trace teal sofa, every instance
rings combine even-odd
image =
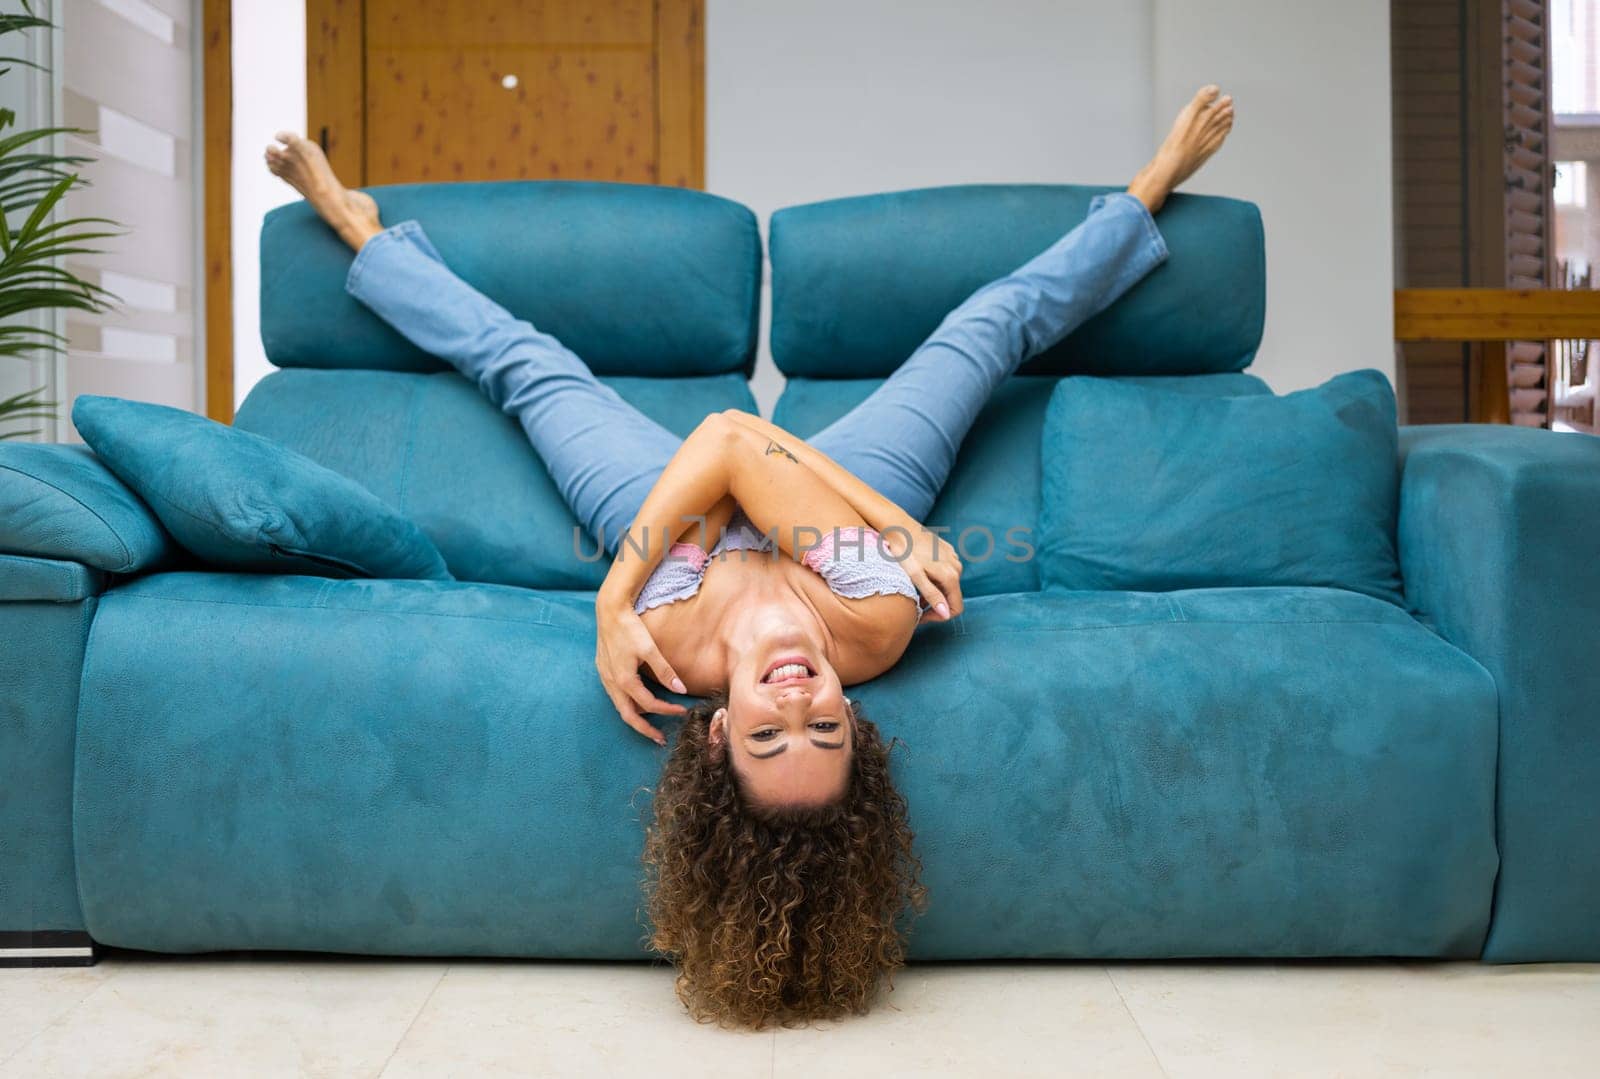
[[[80,447],[0,445],[0,961],[75,963],[101,945],[169,952],[280,948],[382,954],[642,958],[640,823],[662,754],[616,719],[593,674],[590,593],[604,575],[520,431],[452,370],[410,346],[343,293],[349,253],[300,203],[268,214],[262,233],[262,338],[277,369],[251,392],[236,421],[354,479],[417,522],[442,551],[457,581],[403,581],[213,572],[177,547],[138,500]],[[1521,429],[1459,426],[1401,430],[1398,536],[1405,605],[1334,588],[1233,586],[1160,593],[1043,590],[1035,561],[969,557],[964,617],[922,629],[900,666],[856,692],[896,749],[932,903],[910,937],[913,957],[1474,956],[1496,962],[1600,958],[1600,440]],[[631,402],[679,433],[713,410],[750,407],[764,259],[755,217],[740,205],[694,192],[595,184],[495,183],[376,188],[385,221],[417,217],[461,276],[569,344]],[[957,301],[1079,221],[1096,187],[941,188],[794,207],[771,219],[771,353],[788,379],[774,419],[807,436],[869,393]],[[1004,533],[1038,523],[1044,407],[1059,378],[1084,373],[1149,380],[1195,394],[1269,393],[1247,369],[1260,342],[1266,277],[1260,217],[1247,202],[1178,196],[1160,216],[1172,259],[1118,303],[1003,386],[970,435],[932,522]]]

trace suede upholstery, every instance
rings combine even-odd
[[[235,425],[295,450],[357,482],[420,527],[441,551],[453,575],[460,579],[535,587],[595,589],[603,579],[608,562],[595,556],[595,543],[581,529],[515,421],[496,410],[471,384],[455,373],[428,375],[381,371],[325,371],[293,369],[276,372],[260,382],[239,410]],[[729,408],[756,409],[748,385],[739,374],[671,379],[613,377],[605,380],[625,399],[670,430],[686,436],[704,415]]]
[[[906,746],[897,761],[934,902],[912,940],[920,957],[1064,955],[1476,955],[1496,864],[1492,838],[1495,686],[1480,666],[1389,604],[1333,589],[1242,589],[1173,593],[1014,594],[976,599],[960,622],[930,631],[897,669],[860,690],[863,707]],[[135,581],[103,598],[84,678],[90,688],[79,722],[77,822],[84,911],[101,942],[174,951],[251,947],[617,958],[641,956],[638,898],[640,828],[660,754],[617,721],[592,674],[592,612],[584,605],[521,589],[476,584],[170,574]]]
[[[1483,957],[1498,962],[1561,960],[1600,961],[1600,920],[1595,914],[1600,890],[1600,638],[1600,438],[1505,427],[1455,425],[1405,429],[1400,442],[1403,470],[1398,544],[1407,596],[1423,621],[1487,667],[1499,687],[1498,835],[1502,865],[1496,887],[1496,918]]]
[[[1401,599],[1395,540],[1397,491],[1395,396],[1385,374],[1369,369],[1337,375],[1320,386],[1280,396],[1198,397],[1098,378],[1066,378],[1051,397],[1041,450],[1044,467],[1039,545],[1041,574],[1046,585],[1071,589],[1170,589],[1230,585],[1317,585],[1343,587],[1397,603]]]
[[[413,523],[357,483],[280,444],[184,411],[147,403],[83,394],[73,405],[73,423],[110,469],[143,497],[173,537],[199,559],[222,568],[325,575],[441,579],[449,576],[440,553]]]
[[[485,294],[560,339],[599,374],[672,377],[750,372],[754,361],[762,259],[757,222],[749,209],[728,200],[677,188],[605,183],[499,181],[381,186],[369,189],[387,224],[415,218],[427,229],[448,264]],[[430,372],[448,369],[442,361],[418,350],[343,290],[351,252],[302,201],[268,212],[261,233],[261,327],[267,357],[279,367],[359,368]]]
[[[964,558],[963,593],[972,596],[1039,589],[1038,557],[1022,557],[1024,544],[1037,547],[1042,474],[1040,448],[1045,411],[1059,377],[1017,377],[1001,387],[984,409],[962,447],[959,459],[929,517],[929,524],[949,528],[948,540],[962,545]],[[847,412],[881,383],[881,379],[818,379],[791,377],[774,410],[774,423],[803,437],[810,437]],[[1114,381],[1154,386],[1182,393],[1222,396],[1271,393],[1266,384],[1252,374],[1226,373],[1188,376],[1132,376]]]
[[[0,442],[0,552],[73,561],[114,573],[137,573],[170,560],[176,549],[153,511],[85,447]]]
[[[780,210],[771,218],[772,304],[771,352],[784,374],[817,378],[883,377],[893,372],[957,305],[975,290],[1025,262],[1083,219],[1094,196],[1112,188],[1071,185],[976,185],[927,189],[834,200]],[[1159,226],[1171,257],[1118,302],[1023,368],[1022,374],[1162,375],[1238,371],[1249,365],[1260,342],[1265,313],[1263,232],[1258,210],[1246,201],[1178,194],[1161,210]]]
[[[0,557],[0,744],[0,929],[10,932],[84,930],[74,869],[72,802],[76,724],[85,643],[97,601],[94,596],[68,600],[73,572],[65,565],[18,567],[14,558]],[[56,583],[39,589],[45,571],[52,572]],[[33,588],[21,584],[24,572],[33,581]],[[53,589],[60,599],[40,594]],[[78,575],[78,583],[87,585],[87,575]]]
[[[0,602],[36,601],[59,602],[73,602],[97,595],[103,590],[106,577],[104,572],[73,562],[12,555],[0,557]]]
[[[0,514],[0,536],[54,536],[0,567],[0,653],[0,930],[84,927],[105,944],[174,951],[245,948],[598,958],[644,956],[639,851],[662,752],[619,722],[593,677],[593,592],[604,564],[584,562],[565,539],[573,525],[520,432],[459,377],[404,346],[349,303],[340,286],[350,256],[292,206],[265,225],[262,328],[278,371],[240,408],[239,427],[307,455],[419,523],[461,580],[427,581],[188,571],[133,574],[105,530],[64,502],[60,526],[38,527],[16,498]],[[1599,676],[1584,649],[1596,634],[1597,443],[1542,431],[1402,431],[1398,550],[1408,609],[1345,589],[1299,584],[1153,591],[1041,589],[1037,561],[969,560],[967,614],[921,630],[898,667],[851,692],[892,737],[932,903],[910,938],[914,957],[1445,956],[1600,959],[1591,903],[1600,872],[1593,790],[1600,781]],[[648,414],[681,433],[715,408],[747,407],[760,253],[745,209],[693,193],[583,183],[381,188],[385,220],[416,214],[467,279],[573,346]],[[785,212],[773,222],[774,351],[792,375],[775,418],[805,436],[834,420],[907,355],[942,310],[1074,221],[1095,189],[997,187],[909,193]],[[1245,203],[1188,197],[1162,213],[1173,258],[1125,299],[998,393],[967,442],[932,523],[1038,526],[1043,418],[1060,373],[1161,377],[1159,386],[1239,402],[1267,389],[1243,369],[1259,342],[1264,287],[1259,216]],[[110,506],[142,505],[110,485]]]

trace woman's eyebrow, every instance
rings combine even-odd
[[[788,747],[788,742],[784,742],[771,751],[760,753],[751,752],[750,756],[754,759],[767,759],[775,756],[785,751]],[[821,742],[814,739],[808,739],[813,745],[823,749],[838,750],[844,748],[844,742],[833,743]]]

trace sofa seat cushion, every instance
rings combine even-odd
[[[1127,957],[1400,955],[1476,956],[1486,931],[1497,864],[1494,833],[1496,687],[1481,666],[1389,603],[1341,590],[1314,588],[1229,588],[1158,593],[1054,592],[975,599],[961,620],[928,629],[900,665],[856,694],[867,711],[907,744],[898,769],[912,806],[933,904],[917,931],[917,953],[948,958],[995,956]]]
[[[569,510],[521,428],[457,373],[427,375],[381,371],[291,369],[273,373],[258,383],[239,410],[235,425],[280,443],[356,481],[419,525],[440,550],[453,575],[464,580],[559,589],[598,589],[609,564]],[[685,436],[708,414],[728,408],[755,408],[748,386],[740,374],[698,378],[607,378],[602,380],[658,424]]]
[[[1341,590],[1280,588],[1151,593],[1036,593],[976,598],[957,622],[924,628],[898,668],[852,694],[901,743],[894,764],[911,811],[932,903],[910,941],[917,957],[1262,955],[1475,955],[1484,936],[1496,866],[1493,831],[1496,689],[1481,667],[1390,604]],[[594,677],[591,596],[462,583],[164,574],[116,588],[102,598],[86,660],[77,744],[76,849],[87,926],[105,944],[168,951],[268,948],[409,954],[490,954],[598,958],[638,957],[642,829],[662,753],[620,723]]]
[[[962,444],[956,465],[926,522],[952,529],[946,536],[960,547],[964,559],[963,592],[966,597],[1039,589],[1041,577],[1035,560],[1042,476],[1040,442],[1047,407],[1060,377],[1034,376],[1010,379],[997,390]],[[775,410],[773,422],[803,438],[811,437],[867,398],[884,380],[790,378]],[[1270,394],[1265,382],[1244,372],[1200,375],[1133,376],[1112,381],[1209,396]]]

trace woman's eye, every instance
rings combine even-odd
[[[839,723],[836,721],[820,721],[812,725],[816,729],[825,733],[831,733],[839,728]]]
[[[776,736],[778,732],[773,729],[767,729],[754,732],[749,736],[754,740],[759,741],[769,741]]]

